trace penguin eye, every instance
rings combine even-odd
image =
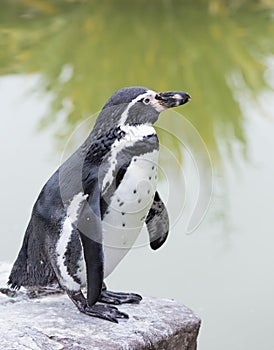
[[[150,98],[148,97],[143,99],[143,103],[147,105],[150,103]]]

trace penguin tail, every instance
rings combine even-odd
[[[25,265],[21,263],[26,259],[23,258],[25,258],[21,250],[14,264],[9,277],[8,284],[8,285],[11,289],[18,290],[20,289],[22,285],[25,285],[27,281],[26,280],[27,270]]]
[[[45,232],[41,233],[34,231],[33,224],[32,220],[31,220],[25,234],[22,246],[20,250],[17,258],[13,266],[9,277],[8,284],[11,289],[19,290],[21,286],[26,287],[38,287],[51,285],[57,281],[56,275],[46,254],[44,249],[43,242],[39,239]]]
[[[26,231],[24,238],[23,243],[17,258],[12,268],[7,285],[12,289],[18,290],[23,286],[27,285],[28,278],[27,263],[28,259],[27,258],[27,254],[28,242],[30,234],[30,225],[29,225]]]

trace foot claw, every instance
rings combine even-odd
[[[16,291],[9,288],[0,288],[0,293],[7,295],[9,297],[13,297],[17,296],[17,292]]]
[[[82,310],[82,312],[90,316],[98,317],[112,322],[118,323],[117,319],[121,318],[122,319],[128,319],[129,317],[127,314],[120,311],[115,307],[110,306],[106,305],[97,304],[90,307],[91,306],[86,306],[84,310]]]
[[[96,304],[92,306],[89,306],[86,299],[81,291],[81,290],[77,291],[67,291],[67,293],[70,298],[77,307],[79,311],[87,315],[100,318],[103,319],[113,322],[118,323],[118,319],[128,319],[129,317],[126,313],[119,311],[116,307],[108,305],[100,304]]]
[[[100,302],[109,304],[113,304],[117,305],[125,303],[139,303],[142,299],[143,298],[139,295],[135,293],[130,293],[114,292],[103,290],[101,293],[99,300]]]

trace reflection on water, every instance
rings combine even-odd
[[[203,327],[200,339],[201,349],[274,349],[270,328],[273,311],[273,282],[268,281],[272,271],[271,248],[273,244],[271,204],[274,193],[272,180],[274,169],[268,153],[273,147],[274,125],[265,116],[270,115],[273,121],[273,81],[274,27],[273,18],[274,4],[272,0],[250,1],[200,0],[196,1],[162,0],[115,1],[55,0],[2,0],[0,15],[0,96],[3,126],[0,131],[4,144],[2,160],[8,170],[1,173],[3,232],[10,232],[3,243],[0,258],[13,260],[18,248],[32,203],[43,183],[57,166],[66,142],[78,124],[97,112],[114,90],[124,86],[141,85],[158,90],[187,90],[192,96],[192,102],[176,110],[185,115],[205,141],[214,165],[214,195],[209,215],[196,233],[189,236],[183,235],[193,204],[186,206],[183,215],[177,206],[183,199],[196,198],[199,181],[192,156],[172,134],[181,136],[197,159],[201,154],[188,128],[185,120],[165,113],[158,122],[158,132],[162,144],[161,169],[168,174],[169,183],[160,183],[160,190],[167,202],[173,225],[168,244],[152,256],[146,250],[136,249],[108,280],[114,288],[138,290],[142,293],[176,298],[192,307],[203,317]],[[80,143],[92,125],[86,122],[71,144],[71,149]],[[198,173],[206,183],[211,171],[208,159]],[[176,172],[183,161],[185,179]],[[168,155],[171,150],[180,164]],[[256,319],[265,319],[264,325]],[[262,348],[261,338],[266,342]]]
[[[130,2],[125,0],[113,1],[69,1],[60,3],[56,1],[24,0],[26,1],[4,1],[1,7],[1,29],[3,45],[0,74],[41,72],[40,90],[54,93],[51,109],[41,122],[41,127],[46,127],[55,121],[58,111],[63,110],[67,116],[63,120],[67,127],[58,129],[56,137],[67,137],[78,121],[86,118],[100,108],[113,91],[123,86],[142,85],[160,90],[183,89],[191,92],[194,102],[184,107],[184,111],[198,129],[211,152],[219,155],[218,138],[223,139],[228,147],[232,136],[244,143],[245,139],[242,123],[243,119],[230,81],[233,74],[240,72],[247,86],[255,96],[258,91],[265,86],[262,73],[264,69],[263,59],[273,48],[274,27],[271,20],[270,12],[264,7],[265,1],[242,2],[200,1],[193,3],[189,1],[140,1]]]

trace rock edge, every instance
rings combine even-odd
[[[201,321],[189,308],[172,300],[149,297],[145,297],[139,305],[120,305],[119,309],[129,314],[129,320],[122,320],[117,324],[84,315],[77,310],[66,295],[55,295],[30,300],[23,291],[19,297],[11,298],[0,293],[0,349],[11,350],[21,350],[25,349],[40,350],[85,350],[89,349],[118,350],[195,350],[197,346],[197,339]],[[9,264],[0,263],[0,287],[5,287],[5,282],[10,268]]]

